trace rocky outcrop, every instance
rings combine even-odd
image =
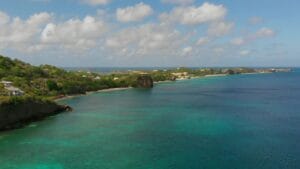
[[[172,76],[170,80],[172,81],[176,81],[177,77],[176,79],[176,76]]]
[[[153,88],[153,80],[151,76],[149,75],[141,75],[137,78],[137,82],[136,87],[139,88]]]
[[[229,69],[224,72],[229,75],[233,75],[237,73],[233,70],[231,69]]]
[[[8,102],[0,103],[0,131],[9,130],[23,127],[31,122],[38,121],[46,117],[52,116],[65,111],[70,111],[73,109],[72,108],[66,105],[59,105],[54,102],[50,101],[45,101],[34,99],[25,99],[27,100],[17,101],[12,101]]]

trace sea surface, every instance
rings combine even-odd
[[[61,114],[33,124],[25,128],[0,134],[0,169],[300,169],[300,73],[299,68],[290,73],[258,74],[203,78],[190,80],[157,84],[153,89],[132,89],[110,92],[103,92],[61,101],[61,103],[68,104],[74,108],[73,112]]]

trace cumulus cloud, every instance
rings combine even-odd
[[[223,47],[215,47],[214,49],[213,47],[213,51],[216,55],[220,55],[224,54],[225,50]]]
[[[53,23],[50,23],[46,25],[41,34],[41,42],[48,45],[53,44],[57,45],[57,44],[61,45],[66,48],[81,49],[88,49],[91,47],[95,46],[96,44],[97,39],[107,30],[107,27],[104,22],[100,20],[96,20],[95,18],[90,16],[86,16],[83,20],[75,19],[71,19],[65,22],[57,24]]]
[[[259,24],[263,22],[263,18],[259,17],[255,16],[257,17],[252,17],[249,19],[249,23],[253,25]]]
[[[32,15],[27,21],[27,24],[33,26],[41,25],[49,21],[50,21],[51,17],[52,18],[51,14],[44,12],[42,13],[40,13]]]
[[[37,43],[39,34],[42,30],[43,25],[48,22],[52,19],[52,15],[48,13],[41,13],[35,14],[31,16],[28,19],[24,20],[20,19],[22,18],[16,17],[12,18],[3,12],[0,12],[0,17],[1,21],[0,23],[1,27],[0,32],[0,43],[2,48],[5,47],[12,47],[18,50],[28,49],[27,46],[30,45]]]
[[[227,10],[223,5],[217,5],[210,3],[205,2],[207,3],[205,3],[198,7],[193,6],[185,7],[177,7],[173,9],[170,13],[163,13],[160,17],[160,19],[164,22],[177,22],[186,25],[195,25],[210,22],[221,20],[226,16]]]
[[[158,56],[167,55],[178,55],[178,51],[175,49],[179,49],[184,41],[179,31],[163,25],[157,24],[145,24],[140,26],[128,28],[120,31],[111,36],[106,39],[106,46],[110,51],[112,53],[116,55],[120,55],[143,56],[153,56],[160,55]]]
[[[233,31],[236,24],[226,19],[227,9],[222,5],[218,5],[210,3],[204,3],[199,6],[186,6],[192,1],[175,0],[171,2],[170,0],[163,0],[167,3],[171,3],[180,4],[180,6],[175,6],[168,12],[159,15],[158,21],[150,22],[144,22],[145,18],[153,14],[153,9],[149,5],[142,3],[127,7],[118,9],[112,14],[107,13],[107,10],[98,10],[97,14],[80,18],[56,19],[55,15],[44,12],[35,14],[25,19],[17,17],[12,17],[5,13],[0,11],[0,50],[27,52],[43,52],[47,53],[54,51],[61,55],[74,56],[73,54],[88,56],[95,59],[99,55],[101,62],[106,59],[110,59],[115,60],[108,63],[118,63],[126,65],[130,59],[135,61],[140,60],[135,63],[154,63],[150,62],[156,59],[156,63],[161,64],[165,57],[165,63],[173,62],[178,64],[185,63],[190,63],[195,64],[204,60],[213,60],[227,55],[234,56],[247,56],[255,51],[243,50],[248,46],[242,46],[258,40],[275,36],[276,32],[273,29],[265,27],[252,32],[245,32],[229,41],[225,43],[220,40],[221,36],[227,35]],[[90,5],[100,5],[110,2],[106,0],[94,0]],[[115,17],[119,22],[115,22],[109,21]],[[137,23],[125,24],[129,22],[136,22],[141,21]]]
[[[237,37],[239,38],[235,38],[231,40],[231,44],[239,46],[245,44],[246,42],[244,38],[242,37]]]
[[[0,43],[1,49],[10,49],[22,52],[35,52],[49,48],[54,47],[63,49],[80,50],[85,50],[90,48],[96,46],[103,33],[106,31],[108,26],[102,21],[90,16],[86,16],[83,20],[77,19],[71,19],[59,23],[55,22],[53,15],[45,12],[32,15],[27,19],[22,19],[18,17],[11,17],[4,12],[0,12],[0,23],[1,27],[0,32]]]
[[[182,49],[182,53],[184,56],[189,55],[192,53],[193,49],[191,46],[188,46]]]
[[[1,11],[0,12],[0,25],[3,25],[9,22],[10,18],[7,14]]]
[[[208,29],[208,34],[211,36],[222,36],[227,34],[233,29],[234,25],[234,23],[230,22],[225,22],[221,21],[223,22],[216,22],[211,24]]]
[[[243,50],[238,53],[242,56],[246,56],[250,54],[252,52],[249,50]]]
[[[262,28],[255,33],[255,37],[257,38],[268,37],[273,37],[275,35],[275,31],[269,28],[263,27],[265,28]]]
[[[162,0],[163,3],[177,4],[182,5],[186,5],[191,4],[195,1],[193,0]]]
[[[87,4],[95,6],[100,5],[104,5],[108,4],[111,0],[80,0],[83,2]]]
[[[136,4],[136,5],[124,8],[118,8],[116,14],[117,20],[121,22],[131,22],[143,20],[146,17],[152,14],[153,13],[153,9],[149,5],[142,3],[138,3],[140,4]]]
[[[199,38],[196,44],[200,46],[204,45],[210,42],[210,39],[207,37],[203,37]]]
[[[237,46],[245,45],[251,42],[253,42],[260,39],[273,37],[277,34],[276,33],[273,29],[264,27],[257,31],[249,34],[243,37],[239,37],[235,38],[230,41],[231,44]]]

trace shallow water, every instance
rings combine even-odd
[[[263,74],[253,75],[242,75],[223,77],[214,77],[159,84],[153,89],[145,90],[132,89],[119,91],[99,93],[60,101],[74,107],[74,112],[61,114],[41,122],[34,123],[26,128],[0,134],[0,169],[203,169],[300,169],[300,71],[290,73]]]

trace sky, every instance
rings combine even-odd
[[[176,66],[195,67],[218,66],[300,66],[300,48],[298,47],[300,38],[300,15],[299,11],[300,5],[300,0],[253,0],[249,1],[241,0],[209,0],[205,1],[199,0],[12,0],[8,1],[0,1],[0,54],[14,58],[20,59],[35,65],[48,64],[65,67],[171,67]]]

